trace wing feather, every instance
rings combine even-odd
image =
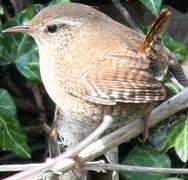
[[[143,55],[136,53],[131,52],[131,56],[127,52],[128,56],[119,54],[119,53],[109,55],[99,61],[88,65],[85,69],[82,70],[82,74],[80,78],[70,78],[66,82],[65,87],[68,92],[74,95],[84,99],[91,102],[108,105],[112,105],[118,102],[127,103],[146,103],[165,99],[166,93],[164,88],[161,83],[154,79],[153,75],[149,71],[149,61]]]

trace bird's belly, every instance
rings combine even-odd
[[[69,95],[70,96],[67,100],[65,97],[62,101],[63,107],[61,108],[64,114],[65,114],[71,117],[71,119],[80,123],[84,126],[88,128],[95,128],[100,124],[102,120],[104,115],[104,111],[106,108],[106,106],[92,103],[73,96]],[[112,112],[112,117],[114,118],[114,122],[111,128],[114,128],[122,126],[129,123],[131,121],[135,120],[139,118],[143,118],[146,114],[146,112],[152,108],[151,104],[132,104],[118,103],[117,105],[111,106]]]

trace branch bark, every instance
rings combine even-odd
[[[102,138],[91,144],[82,151],[79,154],[80,161],[83,163],[87,161],[90,161],[99,156],[110,149],[121,144],[121,143],[126,142],[137,136],[142,132],[143,132],[143,121],[142,119],[138,119],[133,121],[127,125],[121,128]],[[149,122],[150,122],[149,126],[151,127],[174,114],[179,111],[184,110],[182,109],[188,108],[188,88],[185,88],[183,91],[166,101],[154,109],[149,116]],[[75,162],[71,159],[66,159],[66,154],[62,154],[56,158],[43,163],[35,168],[29,169],[8,178],[5,179],[8,180],[17,180],[27,178],[31,178],[35,177],[36,174],[43,171],[50,170],[57,172],[65,172],[71,169],[75,166]]]
[[[188,169],[180,168],[169,168],[151,167],[137,166],[125,165],[113,164],[109,164],[101,162],[88,162],[83,166],[88,170],[93,170],[97,169],[97,171],[101,171],[104,172],[109,170],[121,171],[135,172],[150,173],[170,174],[188,174]]]
[[[105,163],[101,161],[96,161],[92,162],[86,162],[84,165],[84,169],[87,170],[95,171],[99,172],[114,171],[123,171],[134,172],[151,173],[170,174],[188,174],[188,169],[182,168],[167,168],[153,167],[137,166],[127,165],[111,164]],[[24,171],[33,168],[39,167],[42,165],[39,163],[35,163],[37,164],[31,164],[7,165],[2,165],[0,169],[0,172],[9,172],[14,171],[12,172],[19,171]]]

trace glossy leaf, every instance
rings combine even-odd
[[[165,46],[169,49],[175,54],[177,58],[180,62],[181,63],[186,59],[187,53],[185,45],[184,45],[181,43],[175,40],[166,32],[165,31],[162,35],[162,39]]]
[[[166,151],[173,147],[174,147],[177,154],[182,161],[185,162],[188,160],[188,117],[183,121],[179,123],[174,127],[171,130],[166,136],[166,137],[162,143],[160,144],[159,149],[159,150],[164,151]]]
[[[143,6],[145,6],[149,9],[152,14],[156,16],[156,14],[157,16],[160,10],[161,5],[163,1],[164,0],[140,0],[141,3],[145,5]]]
[[[179,134],[176,139],[176,141],[174,147],[177,154],[182,161],[185,162],[188,160],[188,119],[185,120],[187,121],[182,122],[182,125],[180,125],[180,130],[182,130],[178,132],[178,130],[177,133],[179,133]]]
[[[122,164],[129,165],[141,166],[154,167],[164,167],[168,168],[172,165],[168,156],[155,150],[148,146],[135,146],[131,152],[130,152],[122,163]],[[164,178],[169,176],[167,174],[149,173],[145,173],[121,172],[121,175],[125,177],[126,179],[131,180],[159,180],[166,179]]]
[[[167,87],[169,91],[173,94],[177,94],[182,90],[180,88],[176,83],[172,82],[166,82],[165,85],[165,87]]]
[[[32,80],[40,80],[39,72],[38,59],[38,53],[35,42],[32,38],[25,34],[17,33],[5,33],[0,35],[0,65],[4,65],[12,63],[16,63],[15,64],[20,73],[26,77]],[[3,29],[14,26],[26,23],[44,6],[37,4],[36,5],[32,5],[27,8],[21,12],[5,24],[3,25]]]
[[[26,138],[19,124],[16,113],[16,108],[14,103],[7,91],[3,89],[0,89],[0,149],[4,150],[5,151],[11,151],[18,155],[19,157],[24,158],[30,158],[30,150],[27,144]]]
[[[4,13],[4,11],[2,7],[0,5],[0,15],[3,15]]]
[[[27,78],[33,80],[40,80],[39,68],[38,55],[38,50],[36,46],[31,47],[34,49],[29,49],[31,50],[24,54],[23,54],[20,56],[18,58],[15,62],[17,69]]]

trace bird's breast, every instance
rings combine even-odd
[[[51,56],[44,56],[40,54],[40,62],[39,60],[40,68],[40,72],[43,83],[46,90],[48,94],[55,103],[57,104],[58,99],[57,98],[56,81],[56,77],[55,75],[56,73],[54,61],[49,57]]]

